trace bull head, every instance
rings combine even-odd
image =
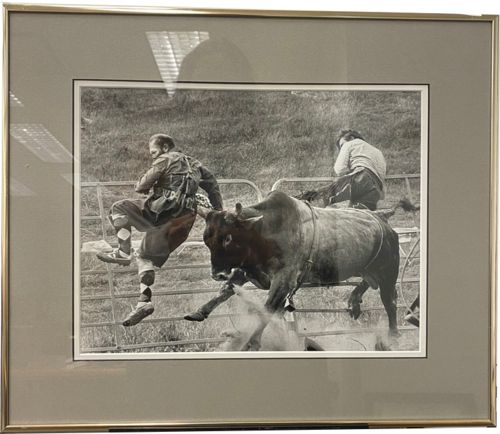
[[[207,212],[203,209],[199,213],[206,221],[206,226],[203,237],[205,243],[210,250],[212,267],[212,274],[215,278],[220,280],[222,276],[228,276],[233,268],[238,268],[249,261],[255,262],[255,257],[259,256],[258,252],[254,252],[253,246],[256,236],[256,232],[250,229],[259,221],[264,217],[261,215],[255,215],[256,211],[252,209],[243,210],[242,204],[238,203],[235,210],[231,212],[227,211],[213,211]]]

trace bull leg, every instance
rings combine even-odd
[[[191,321],[196,321],[200,322],[207,318],[212,311],[235,294],[234,289],[235,285],[242,286],[247,280],[243,271],[239,269],[235,269],[232,273],[228,281],[224,283],[224,284],[216,297],[214,297],[195,311],[184,316],[184,319]]]
[[[216,308],[221,304],[230,298],[234,293],[234,284],[230,281],[229,281],[224,283],[224,284],[216,297],[214,297],[195,311],[191,313],[184,316],[184,319],[191,321],[196,321],[200,322],[206,319],[212,311]]]
[[[348,308],[349,314],[353,319],[357,319],[361,313],[361,309],[360,305],[362,302],[362,298],[365,292],[368,290],[369,286],[368,282],[366,280],[362,280],[359,285],[357,285],[353,291],[352,291],[348,301]]]
[[[389,334],[393,336],[398,336],[399,334],[397,324],[397,294],[395,286],[395,283],[381,282],[380,287],[380,294],[382,302],[384,305],[386,312],[388,316],[389,326]]]
[[[241,349],[241,351],[259,351],[261,344],[261,338],[264,330],[267,326],[269,322],[269,319],[263,320],[261,316],[259,325]]]
[[[250,338],[241,350],[246,351],[250,351],[248,350],[258,351],[260,348],[261,337],[273,314],[279,311],[283,311],[284,309],[286,297],[291,290],[289,282],[297,281],[291,275],[286,277],[274,279],[271,285],[269,292],[268,299],[266,300],[264,312],[259,314],[259,324],[252,334]]]

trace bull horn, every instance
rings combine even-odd
[[[248,228],[252,226],[259,221],[263,219],[263,215],[259,215],[261,216],[250,217],[245,219],[238,219],[240,222],[244,224]]]
[[[236,211],[236,215],[239,216],[242,212],[243,209],[241,203],[237,202],[239,203],[236,203],[235,207]]]
[[[198,205],[196,208],[196,211],[199,216],[206,220],[206,219],[208,215],[211,210],[202,206]]]

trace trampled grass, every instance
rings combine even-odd
[[[334,159],[333,144],[337,130],[348,127],[359,130],[367,140],[382,149],[387,160],[389,173],[420,173],[420,123],[419,94],[415,92],[239,91],[177,90],[173,98],[161,89],[115,89],[93,88],[82,92],[82,114],[87,120],[81,131],[81,151],[82,181],[134,181],[148,168],[147,139],[154,133],[165,132],[173,136],[179,148],[203,162],[218,178],[241,178],[253,181],[265,195],[277,179],[287,177],[332,176]],[[222,334],[244,328],[249,308],[247,297],[265,300],[266,292],[246,290],[220,307],[204,323],[191,323],[179,319],[213,296],[219,285],[211,280],[208,268],[186,270],[172,269],[158,271],[153,292],[199,290],[197,294],[154,295],[155,311],[150,320],[129,329],[117,324],[136,302],[138,278],[135,272],[114,273],[111,289],[106,273],[81,276],[81,323],[94,325],[81,328],[81,349],[110,348],[106,351],[160,352],[217,350]],[[367,307],[382,307],[378,291],[369,290],[361,307],[366,310],[356,322],[345,313],[297,313],[297,331],[307,333],[328,330],[388,327],[384,310],[367,311]],[[350,289],[336,287],[319,289],[305,288],[298,292],[295,300],[298,308],[345,309]],[[374,334],[359,334],[316,338],[327,349],[372,350]],[[194,245],[175,251],[166,265],[173,267],[190,263],[209,263],[206,247]],[[250,187],[221,185],[226,208],[233,208],[237,201],[249,205],[258,201]],[[100,215],[95,190],[82,188],[80,205],[82,216]],[[135,196],[130,187],[108,187],[103,189],[103,204],[106,211],[115,200]],[[103,239],[101,221],[82,221],[80,242]],[[407,194],[404,181],[388,181],[387,196],[382,206],[390,206]],[[419,227],[419,214],[399,211],[390,221],[394,227]],[[82,271],[108,270],[90,253],[82,253]],[[417,333],[409,332],[401,340],[400,349],[416,349],[418,345]],[[293,195],[319,185],[286,184],[281,188]],[[419,291],[418,284],[405,283],[405,297],[410,303]],[[198,220],[189,239],[201,240],[204,223]],[[420,200],[419,179],[410,181],[414,203]],[[191,339],[211,339],[215,342],[175,345],[167,344]],[[418,277],[418,261],[406,270],[409,277]],[[105,223],[107,241],[115,239],[109,223]],[[143,347],[126,350],[134,344]],[[134,239],[140,239],[140,234],[134,233]],[[114,300],[109,296],[112,288]]]

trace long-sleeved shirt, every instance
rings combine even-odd
[[[359,139],[355,139],[343,144],[337,157],[334,167],[335,172],[339,176],[345,175],[349,173],[354,173],[365,168],[367,168],[377,176],[383,184],[386,174],[386,161],[381,151],[363,140]]]
[[[180,152],[175,151],[171,151],[160,155],[154,160],[150,169],[140,178],[135,187],[135,192],[148,194],[151,188],[153,188],[153,198],[160,197],[166,189],[174,190],[179,187],[183,180],[184,176],[189,173],[199,186],[207,192],[210,201],[214,209],[221,210],[223,205],[219,186],[215,178],[199,161]]]

